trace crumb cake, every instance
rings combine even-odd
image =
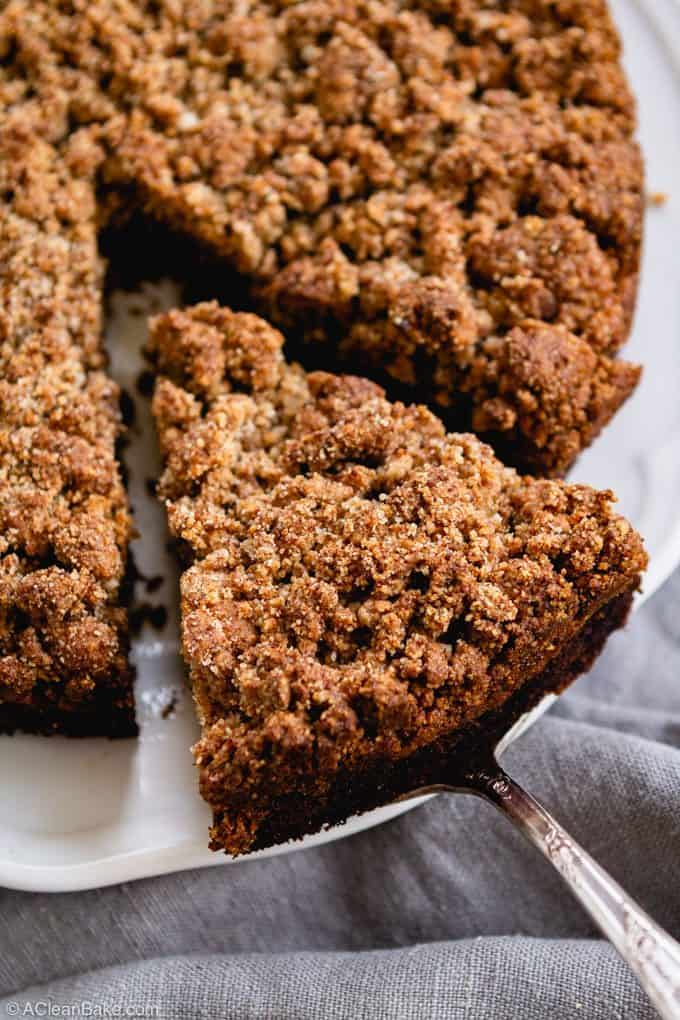
[[[635,108],[620,62],[620,43],[604,0],[370,0],[267,0],[191,2],[8,0],[0,13],[0,100],[4,133],[20,132],[47,145],[60,175],[87,164],[80,183],[85,208],[98,199],[97,223],[134,206],[190,236],[241,273],[252,302],[305,345],[323,345],[447,409],[451,422],[489,438],[507,461],[541,475],[562,475],[637,384],[638,367],[615,358],[629,331],[637,282],[643,202],[641,158],[634,141]],[[57,217],[49,228],[69,244],[70,222]],[[31,168],[35,191],[48,168],[38,158]],[[17,197],[11,187],[0,196],[8,216]]]
[[[120,417],[117,386],[106,376],[100,338],[100,296],[102,269],[97,251],[91,176],[75,149],[68,158],[59,158],[51,145],[27,131],[0,129],[0,375],[0,731],[21,729],[50,733],[132,735],[135,729],[131,671],[127,659],[127,625],[120,599],[130,527],[126,498],[115,453]]]
[[[450,434],[428,409],[389,401],[377,384],[362,378],[304,370],[283,360],[281,334],[261,319],[208,303],[164,314],[152,321],[150,348],[158,373],[153,403],[165,466],[158,490],[167,503],[170,527],[189,565],[181,580],[183,648],[203,734],[194,749],[202,794],[214,812],[211,847],[238,854],[311,831],[382,802],[413,779],[415,767],[436,769],[447,747],[535,695],[563,687],[591,662],[609,632],[623,622],[646,561],[640,538],[624,519],[612,512],[612,493],[518,474],[472,434]]]
[[[331,353],[443,409],[452,423],[489,439],[508,463],[542,476],[561,476],[632,391],[640,370],[616,356],[630,329],[636,290],[642,215],[642,165],[634,136],[635,108],[620,63],[620,43],[603,0],[370,0],[252,0],[240,6],[225,0],[6,0],[0,8],[0,671],[0,730],[126,735],[135,731],[124,592],[131,521],[116,451],[121,428],[118,387],[108,378],[101,340],[101,230],[136,212],[155,218],[240,275],[247,300],[282,326],[312,361]],[[389,401],[374,381],[291,368],[280,355],[280,335],[261,320],[207,307],[157,322],[153,342],[162,376],[155,404],[167,461],[163,484],[173,529],[190,564],[183,581],[184,645],[204,732],[197,750],[204,794],[215,810],[214,845],[238,852],[307,830],[382,800],[437,743],[487,723],[533,690],[559,688],[584,667],[625,613],[644,558],[637,536],[611,512],[609,495],[518,476],[471,435],[449,435],[430,411]]]

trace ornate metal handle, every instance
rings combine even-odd
[[[663,1020],[680,1020],[680,944],[670,937],[589,855],[538,802],[515,782],[495,762],[491,765],[467,774],[465,786],[456,787],[486,798],[511,819],[528,840],[551,862],[579,901],[635,974]]]

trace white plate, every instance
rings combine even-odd
[[[170,871],[230,862],[224,856],[211,854],[205,846],[210,813],[198,796],[189,748],[198,735],[178,656],[175,564],[164,548],[165,524],[162,511],[146,490],[145,477],[155,475],[153,432],[146,402],[137,398],[137,433],[128,458],[131,469],[131,495],[139,528],[145,538],[134,543],[134,552],[141,570],[148,575],[163,574],[164,584],[149,600],[172,608],[168,624],[159,635],[147,629],[134,651],[138,673],[137,698],[141,735],[138,741],[72,740],[23,736],[0,737],[0,884],[27,890],[62,891],[94,887]],[[667,205],[648,210],[642,284],[634,332],[625,355],[646,365],[640,389],[574,470],[573,479],[616,490],[621,509],[644,534],[651,557],[644,594],[654,591],[680,561],[680,401],[680,260],[676,257],[680,235],[680,138],[677,127],[680,122],[680,8],[675,0],[649,0],[649,7],[627,0],[618,0],[613,7],[624,37],[627,67],[638,97],[649,190],[669,193]],[[173,298],[167,288],[147,287],[141,297],[117,295],[110,330],[114,374],[132,393],[141,365],[138,352],[145,332],[144,315],[152,305],[162,306]],[[300,843],[263,851],[264,856],[312,846],[351,834],[396,816],[419,802],[374,811]]]

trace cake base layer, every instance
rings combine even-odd
[[[0,733],[11,734],[17,731],[48,736],[58,734],[70,737],[103,737],[118,738],[135,737],[139,732],[134,716],[134,701],[130,695],[128,702],[122,702],[116,706],[106,705],[80,713],[46,709],[39,709],[34,706],[21,706],[4,704],[0,706]]]
[[[114,737],[137,736],[139,728],[135,719],[135,699],[133,691],[133,674],[131,669],[127,674],[120,677],[120,683],[114,690],[110,689],[83,708],[64,709],[46,703],[41,705],[36,698],[31,705],[15,705],[6,702],[0,706],[0,733],[39,733],[47,737],[57,733],[63,736],[107,736]]]

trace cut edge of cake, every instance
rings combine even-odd
[[[0,656],[0,732],[20,730],[50,734],[132,736],[136,729],[126,610],[120,603],[126,584],[127,547],[132,528],[118,457],[118,441],[122,430],[118,387],[105,373],[101,317],[102,264],[98,255],[91,168],[82,152],[66,164],[47,142],[15,126],[0,129],[0,264]]]

